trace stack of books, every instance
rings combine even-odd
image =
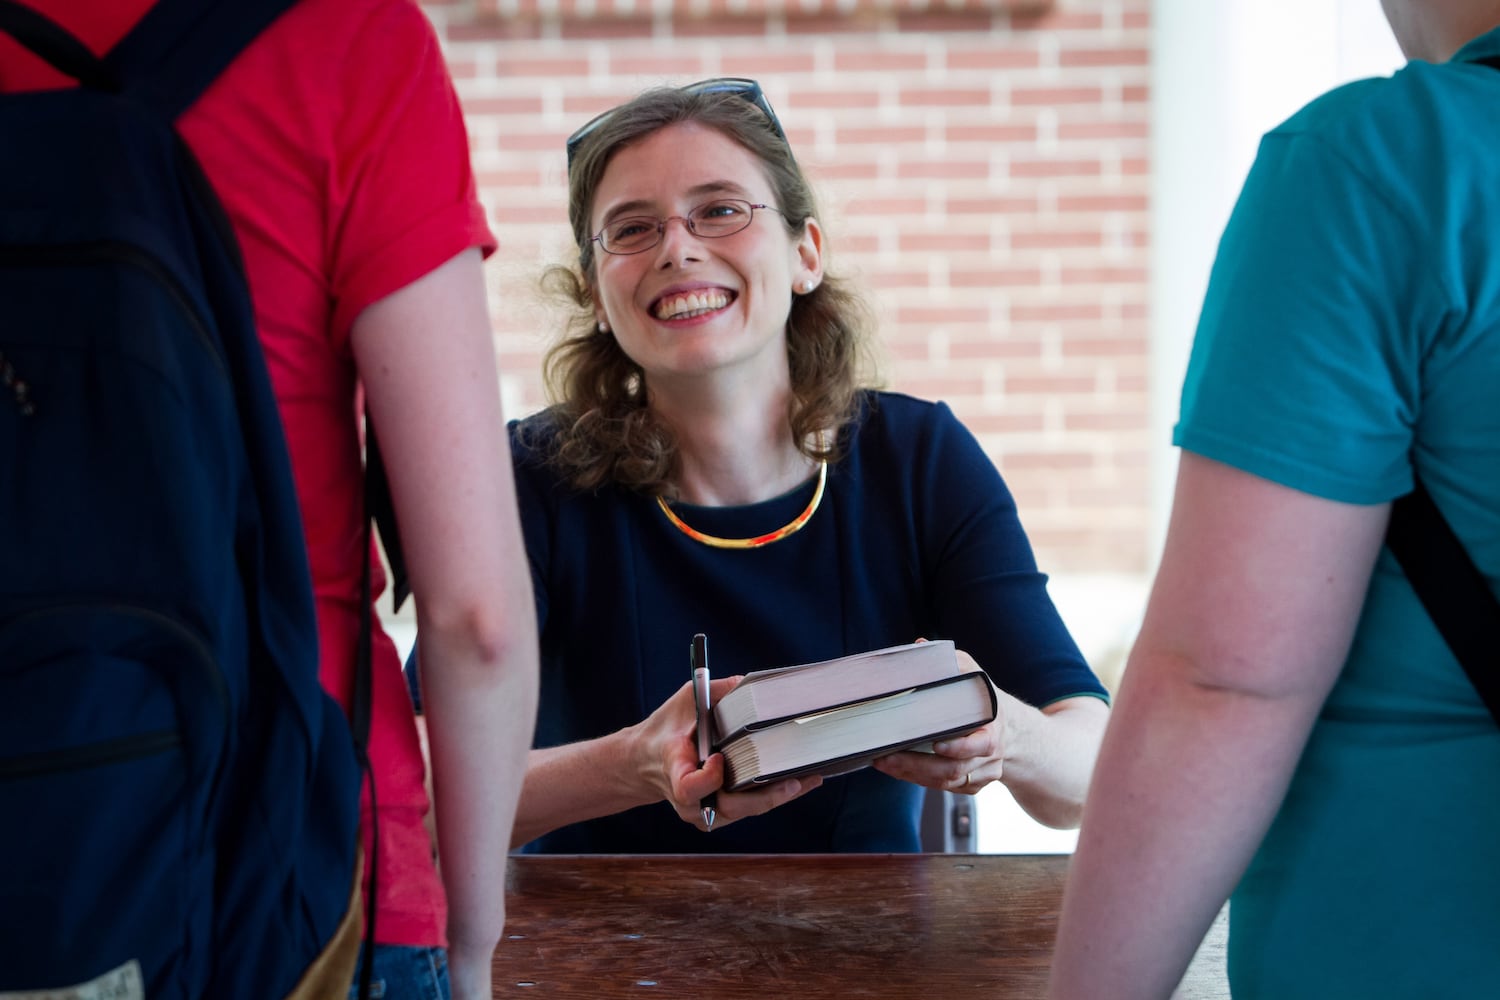
[[[928,750],[932,741],[970,732],[994,720],[999,709],[994,688],[982,671],[961,671],[951,640],[936,640],[886,648],[808,664],[752,672],[712,708],[716,750],[725,754],[727,790],[736,791],[759,784],[812,773],[829,776],[859,769],[883,754],[909,749]]]

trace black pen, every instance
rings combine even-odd
[[[697,749],[700,769],[712,753],[710,728],[711,718],[710,676],[707,659],[707,639],[705,634],[699,632],[693,636],[690,651],[690,663],[696,713],[696,729]],[[716,817],[714,792],[700,801],[701,814],[707,830],[712,830]]]

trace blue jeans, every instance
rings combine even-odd
[[[370,1000],[451,1000],[451,995],[445,950],[440,948],[390,945],[376,945],[374,953]],[[359,1000],[359,979],[367,944],[362,944],[354,981],[348,994],[349,1000]]]

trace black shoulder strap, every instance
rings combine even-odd
[[[173,119],[186,110],[255,37],[293,4],[294,0],[158,0],[119,44],[104,57],[104,64],[133,94]]]
[[[1500,602],[1418,477],[1412,492],[1394,501],[1385,540],[1429,615],[1493,716],[1500,724]],[[1478,63],[1500,71],[1500,55],[1474,60]]]
[[[373,422],[366,411],[365,421],[366,435],[366,515],[372,517],[378,527],[382,546],[391,575],[390,583],[393,609],[398,611],[410,593],[409,579],[392,498],[382,456],[376,438]]]
[[[1419,478],[1412,492],[1394,502],[1385,541],[1407,576],[1424,607],[1494,717],[1500,723],[1500,603]]]
[[[59,71],[87,87],[102,90],[118,90],[118,84],[104,63],[71,33],[44,15],[13,0],[0,0],[0,32],[8,35]]]
[[[13,0],[0,0],[0,29],[66,75],[93,89],[124,90],[173,119],[189,108],[235,57],[296,0],[158,0],[112,51],[100,59],[72,34],[44,15]]]

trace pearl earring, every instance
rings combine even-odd
[[[601,320],[598,322],[597,327],[599,333],[604,334],[609,332],[610,328],[607,322]]]

